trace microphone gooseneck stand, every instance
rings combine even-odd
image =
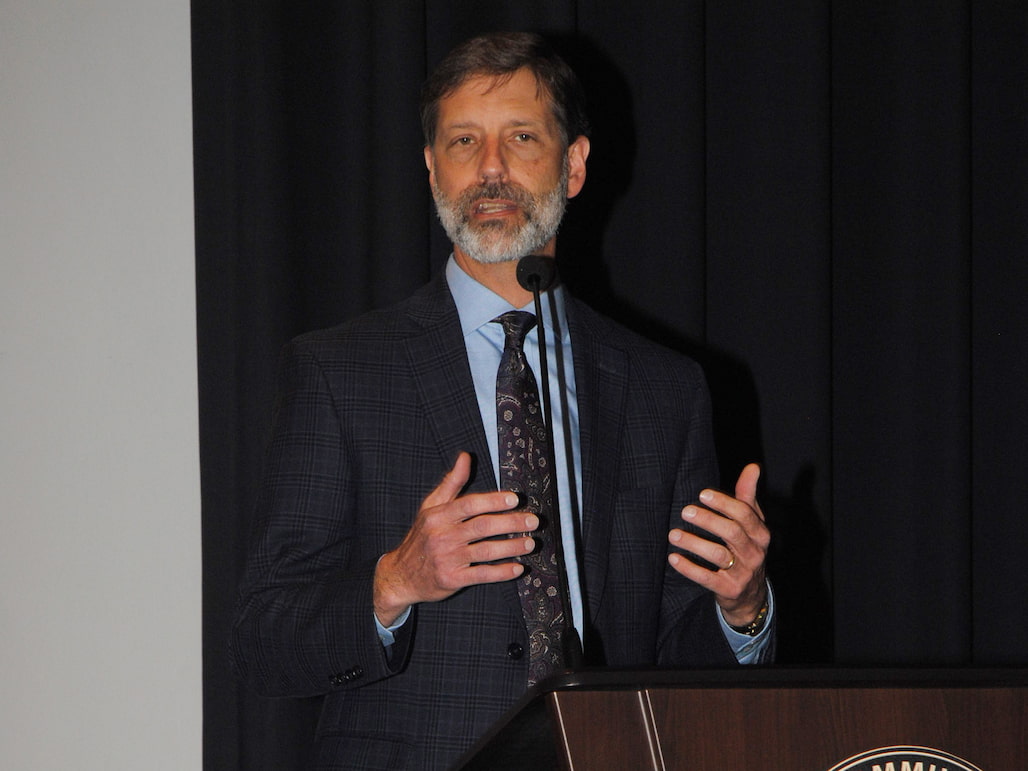
[[[540,294],[554,284],[556,277],[556,266],[553,258],[529,254],[518,262],[517,275],[520,286],[533,294],[537,321],[540,361],[540,383],[543,399],[544,421],[550,432],[547,460],[553,472],[556,484],[555,442],[550,401],[547,352]],[[568,577],[561,523],[559,496],[554,492],[554,520],[550,525],[553,529],[558,566],[561,596],[567,620],[562,638],[565,665],[569,669],[581,668],[583,660],[583,649],[573,617],[568,586]],[[560,389],[565,449],[572,507],[572,521],[577,522],[578,504],[571,434],[568,420],[566,386],[560,330],[557,320],[555,300],[550,294],[551,319],[555,335],[555,351],[558,363],[558,384]]]

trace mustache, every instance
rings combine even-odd
[[[464,190],[458,198],[457,203],[462,210],[466,212],[479,201],[493,199],[511,200],[524,210],[531,211],[534,207],[534,198],[526,189],[517,184],[494,182],[470,187]]]

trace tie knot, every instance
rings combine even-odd
[[[508,342],[520,349],[528,332],[535,326],[536,318],[534,314],[524,311],[508,311],[492,321],[502,325]]]

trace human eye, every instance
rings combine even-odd
[[[452,157],[456,159],[464,159],[470,157],[475,151],[475,147],[477,143],[474,135],[468,134],[457,134],[447,139],[446,152]]]

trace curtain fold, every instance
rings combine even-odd
[[[970,49],[967,5],[949,2],[929,14],[913,4],[876,15],[861,7],[837,4],[833,11],[833,352],[834,483],[836,648],[840,660],[862,662],[959,663],[969,658],[970,401]],[[888,618],[873,634],[842,635],[851,618]]]

